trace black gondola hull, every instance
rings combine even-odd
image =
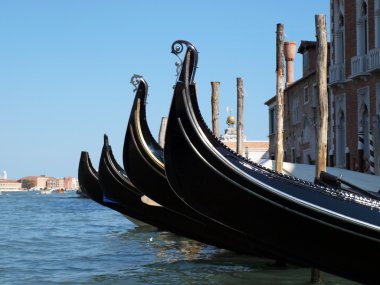
[[[292,262],[306,264],[310,266],[361,282],[372,284],[378,284],[378,266],[376,260],[380,259],[380,237],[379,222],[380,216],[378,208],[371,209],[348,199],[343,199],[332,191],[320,188],[314,185],[279,175],[251,163],[224,147],[209,131],[200,114],[195,95],[195,86],[184,82],[177,82],[176,88],[168,120],[164,154],[166,174],[172,188],[185,202],[204,215],[220,223],[245,233],[260,247],[276,256]]]

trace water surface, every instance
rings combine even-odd
[[[1,231],[0,248],[0,284],[155,284],[159,285],[212,284],[309,284],[310,270],[295,267],[275,268],[271,260],[257,258],[236,254],[192,241],[167,232],[158,231],[151,227],[137,227],[123,216],[88,199],[79,198],[73,193],[42,195],[37,192],[25,192],[9,193],[3,192],[0,196],[0,227]],[[325,274],[325,284],[357,284],[347,280]]]

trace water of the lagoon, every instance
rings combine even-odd
[[[1,193],[0,198],[0,284],[116,284],[146,284],[179,285],[192,284],[196,285],[207,284],[309,284],[310,270],[292,267],[281,269],[272,266],[272,261],[240,255],[212,247],[203,245],[167,232],[161,232],[149,227],[137,227],[123,216],[88,199],[79,198],[73,193],[42,195],[37,192],[24,192],[22,193]],[[325,274],[325,284],[356,284],[347,280]]]

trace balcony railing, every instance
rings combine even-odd
[[[366,55],[359,55],[361,56],[356,56],[352,58],[351,59],[351,77],[353,78],[359,76],[366,75],[367,73],[367,68],[368,64],[367,61],[368,61]]]
[[[379,69],[380,69],[380,48],[376,48],[371,50],[370,49],[368,56],[368,69],[369,71],[373,71]]]
[[[344,64],[334,64],[336,65],[331,65],[329,71],[329,84],[334,84],[342,82],[345,80],[345,69]]]

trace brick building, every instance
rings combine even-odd
[[[292,162],[313,164],[315,160],[316,150],[316,124],[317,115],[316,111],[317,101],[316,68],[316,41],[301,41],[297,52],[303,55],[303,70],[302,77],[296,81],[293,80],[293,63],[295,56],[296,46],[296,42],[286,42],[284,46],[286,65],[286,86],[284,90],[284,161],[288,162]],[[274,96],[265,103],[269,109],[269,139],[270,143],[269,150],[271,157],[274,158],[275,152],[275,144],[277,125],[276,116],[276,97]]]
[[[329,144],[330,153],[333,157],[334,164],[339,167],[346,166],[354,170],[358,170],[358,148],[362,146],[358,142],[358,134],[362,134],[363,142],[365,172],[369,169],[370,149],[370,132],[372,133],[374,146],[375,174],[380,175],[380,53],[380,0],[330,0],[331,16],[331,63],[329,70],[330,107]],[[346,153],[350,153],[350,161],[346,161]]]
[[[380,175],[380,9],[380,0],[330,0],[331,18],[330,17],[331,44],[329,48],[329,69],[328,73],[329,97],[329,121],[328,140],[329,164],[338,167],[345,167],[355,170],[361,170],[357,167],[363,163],[365,173],[370,171],[369,163],[371,159],[370,148],[374,147],[373,156],[375,174]],[[284,92],[284,160],[290,162],[313,163],[315,159],[315,144],[316,140],[314,123],[317,115],[315,112],[317,91],[315,83],[315,43],[302,41],[299,48],[298,52],[303,54],[303,77],[295,82],[287,85]],[[276,110],[276,99],[274,96],[265,103],[269,109],[269,128],[270,150],[272,156],[275,152]],[[358,158],[358,148],[363,148],[364,158],[360,164]],[[308,64],[310,68],[305,74],[305,68]],[[363,143],[359,143],[359,133]]]

